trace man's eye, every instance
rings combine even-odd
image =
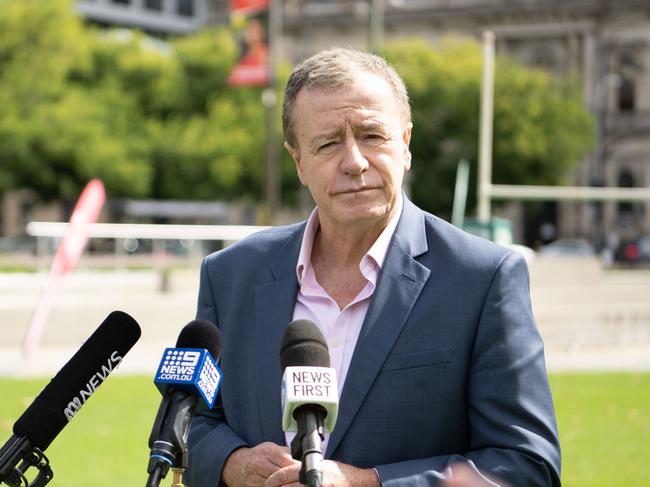
[[[320,145],[318,148],[319,152],[320,151],[331,149],[336,145],[336,142],[335,141],[331,141]]]
[[[363,140],[369,143],[377,144],[382,142],[386,139],[385,138],[382,134],[376,133],[371,133],[363,135]]]

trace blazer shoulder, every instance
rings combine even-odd
[[[223,249],[214,252],[208,255],[205,259],[206,265],[218,262],[222,265],[228,262],[254,264],[259,259],[263,259],[267,263],[288,246],[297,242],[299,248],[306,222],[301,222],[292,225],[273,227],[257,232]]]
[[[520,258],[523,260],[523,256],[515,251],[486,239],[469,233],[436,216],[423,212],[429,251],[438,256],[443,256],[449,259],[464,262],[466,266],[477,266],[482,268],[499,266],[509,256],[516,260]]]

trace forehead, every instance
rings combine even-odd
[[[314,87],[305,87],[298,93],[294,106],[293,117],[298,137],[306,132],[320,131],[327,126],[345,123],[359,123],[371,121],[387,124],[400,124],[402,117],[401,110],[390,85],[381,77],[372,73],[362,72],[355,76],[354,82],[350,85],[336,90]]]

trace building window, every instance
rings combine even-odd
[[[618,98],[617,107],[620,112],[633,112],[636,108],[636,86],[639,80],[639,75],[642,70],[641,66],[638,62],[638,54],[635,50],[626,48],[618,51],[616,59],[617,61],[615,68],[620,77],[620,83],[618,89]]]
[[[130,5],[131,1],[129,0],[110,0],[113,2],[111,3],[125,5]]]
[[[178,15],[188,17],[194,17],[194,0],[177,0],[177,11]]]
[[[630,78],[622,75],[619,89],[618,106],[619,111],[624,112],[633,112],[635,109],[636,89],[634,81]]]
[[[145,0],[144,5],[146,10],[162,11],[163,9],[163,0]]]
[[[634,175],[627,169],[625,168],[620,171],[618,179],[618,186],[622,188],[631,188],[636,187]],[[635,208],[634,203],[630,202],[618,202],[618,208],[619,218],[632,218]]]

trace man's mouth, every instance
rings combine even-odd
[[[335,194],[341,195],[346,194],[355,194],[369,191],[374,190],[379,188],[371,187],[361,187],[359,188],[352,188],[339,191],[338,190]]]

